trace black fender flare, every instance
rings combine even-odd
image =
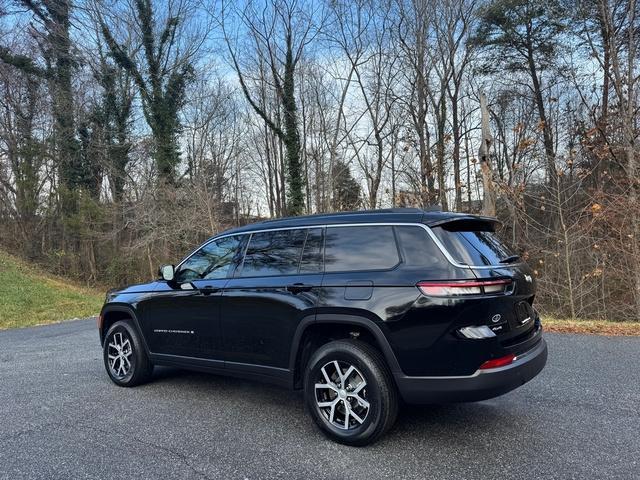
[[[151,353],[149,349],[144,335],[136,312],[131,306],[124,304],[108,304],[103,307],[100,314],[102,317],[104,323],[104,317],[111,312],[119,312],[126,313],[132,320],[136,329],[142,340],[145,351],[148,356]],[[104,342],[104,336],[106,332],[104,326],[102,325],[99,333],[101,346]]]
[[[304,317],[299,324],[294,335],[290,354],[289,367],[291,372],[295,371],[297,358],[300,347],[300,342],[307,328],[313,325],[320,324],[331,324],[329,323],[358,326],[366,330],[373,335],[381,349],[390,370],[394,376],[403,373],[396,356],[386,336],[378,324],[369,318],[357,315],[345,314],[318,314]]]

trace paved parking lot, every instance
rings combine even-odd
[[[368,448],[345,447],[326,440],[305,414],[300,394],[262,384],[170,369],[157,369],[153,383],[133,389],[117,388],[104,373],[94,320],[82,320],[56,325],[0,332],[0,478],[173,478],[261,479],[266,478],[352,479],[403,478],[499,479],[514,478],[640,478],[640,339],[548,334],[549,364],[541,375],[525,386],[498,399],[478,403],[404,408],[395,428],[380,442]]]

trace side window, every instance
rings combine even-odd
[[[356,227],[335,227],[326,229],[325,252],[325,272],[376,270],[390,269],[397,265],[400,261],[394,236],[393,227],[389,226],[361,226]]]
[[[296,229],[254,233],[251,237],[244,259],[242,269],[239,276],[244,277],[265,276],[297,274],[307,229]]]
[[[448,252],[460,263],[471,265],[500,265],[503,260],[514,255],[514,252],[499,239],[493,230],[493,225],[485,222],[453,222],[432,228],[432,230],[443,244]]]
[[[306,273],[321,273],[323,270],[323,251],[324,231],[322,228],[308,229],[300,265],[299,271],[301,274]]]
[[[181,282],[204,279],[222,279],[228,276],[234,263],[234,260],[237,256],[242,236],[237,235],[222,238],[211,242],[201,248],[184,262],[180,267],[176,275],[176,281]]]
[[[403,261],[408,267],[418,267],[428,269],[442,266],[447,264],[447,260],[428,234],[423,228],[415,226],[396,226],[395,229]]]

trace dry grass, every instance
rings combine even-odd
[[[616,322],[600,320],[587,320],[565,319],[543,318],[542,323],[546,332],[565,333],[589,334],[619,336],[640,336],[640,322]]]

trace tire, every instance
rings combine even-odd
[[[152,375],[153,367],[143,347],[142,340],[135,327],[129,319],[114,323],[108,330],[103,345],[103,358],[105,367],[110,378],[116,385],[124,387],[133,387],[149,381]]]
[[[305,369],[305,403],[314,421],[329,438],[340,443],[355,446],[363,446],[375,442],[391,428],[397,416],[398,406],[398,395],[394,381],[383,357],[379,351],[368,344],[357,340],[340,340],[330,342],[322,346],[312,355]]]

